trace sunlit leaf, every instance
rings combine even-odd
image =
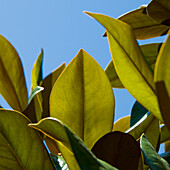
[[[41,80],[42,81],[43,76],[42,67],[43,61],[43,57],[44,53],[42,48],[41,51],[41,52],[38,57],[35,63],[34,64],[32,71],[32,76],[31,74],[32,82],[32,87],[33,89],[40,85]]]
[[[12,169],[19,170],[21,169],[26,170],[24,169],[32,170],[36,168],[38,170],[44,170],[48,169],[50,170],[54,169],[54,168],[51,161],[46,149],[38,133],[33,129],[27,126],[30,122],[25,116],[20,113],[16,111],[11,111],[3,109],[0,109],[0,158],[1,156],[0,163],[0,169]]]
[[[130,127],[134,126],[146,113],[148,113],[147,109],[144,108],[140,103],[136,101],[133,106],[131,112]]]
[[[85,169],[85,170],[102,169],[100,170],[108,169],[112,170],[117,169],[110,165],[97,159],[93,154],[92,152],[88,150],[88,149],[84,144],[81,139],[74,134],[71,130],[58,120],[54,118],[43,118],[39,123],[35,124],[30,124],[28,125],[42,132],[46,135],[50,137],[57,142],[60,143],[60,146],[64,145],[67,150],[73,154],[74,159],[70,160],[70,158],[66,158],[64,153],[62,151],[62,154],[67,163],[69,168],[72,170]]]
[[[112,89],[109,81],[105,73],[95,60],[87,53],[83,50],[80,50],[76,57],[75,57],[62,73],[54,85],[50,97],[50,116],[58,119],[71,128],[84,142],[87,147],[91,149],[95,142],[101,137],[105,134],[112,131],[114,112],[114,97]]]
[[[157,23],[165,25],[170,26],[170,5],[169,0],[152,0],[147,7],[147,13],[151,19],[157,22]]]
[[[5,39],[1,34],[0,37],[0,93],[11,107],[16,110],[21,111],[23,110],[26,105],[28,101],[28,96],[27,91],[24,74],[22,65],[21,61],[17,52],[14,48],[10,43],[9,41]]]
[[[98,21],[107,29],[108,33],[108,39],[111,53],[114,65],[117,73],[120,79],[120,80],[124,86],[138,102],[140,102],[146,109],[154,114],[159,120],[163,121],[162,117],[160,113],[159,107],[156,95],[152,72],[145,61],[140,51],[134,35],[132,30],[130,26],[120,21],[114,19],[110,17],[100,14],[91,13],[87,12],[90,16],[94,18]]]
[[[169,29],[169,27],[165,25],[160,24],[150,18],[147,14],[147,12],[146,7],[141,7],[143,8],[137,9],[135,10],[127,13],[119,17],[118,19],[130,25],[132,28],[136,38],[139,39],[146,39],[160,36],[165,35],[166,35]],[[159,12],[158,15],[161,15]]]
[[[141,156],[140,147],[138,143],[136,141],[131,135],[124,133],[116,131],[107,134],[98,140],[96,144],[93,146],[92,151],[97,157],[105,161],[111,165],[119,169],[126,169],[128,166],[128,169],[137,169],[140,157]]]
[[[119,131],[123,132],[127,131],[130,127],[130,116],[126,116],[121,118],[115,122],[113,127],[113,131]]]
[[[164,169],[165,170],[169,170],[170,168],[168,163],[164,159],[160,157],[151,144],[148,140],[145,135],[142,135],[141,139],[140,140],[140,144],[144,157],[146,162],[152,170],[153,169],[160,170]]]
[[[157,56],[158,56],[159,50],[162,44],[163,43],[151,43],[153,44],[148,44],[142,45],[141,44],[140,49],[144,57],[148,64],[151,68],[152,69],[154,69]],[[118,75],[117,74],[114,66],[113,61],[111,61],[106,68],[105,71],[110,81],[113,88],[124,88],[124,87],[120,80],[119,79]]]
[[[162,126],[164,127],[161,127],[161,134],[160,139],[160,143],[163,143],[169,140],[170,140],[170,132],[169,132],[167,127],[166,126]]]
[[[42,105],[43,109],[43,113],[42,114],[43,118],[46,117],[50,116],[49,111],[49,99],[52,88],[55,82],[58,78],[66,66],[64,62],[61,66],[56,69],[46,77],[43,79],[40,85],[43,87],[44,87],[44,91],[42,91],[42,94],[41,92],[43,102]]]

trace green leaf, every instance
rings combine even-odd
[[[81,139],[74,134],[71,130],[58,120],[54,118],[43,118],[39,123],[35,124],[29,124],[29,126],[41,131],[42,132],[60,144],[61,147],[63,145],[65,149],[72,153],[72,157],[75,159],[70,160],[71,157],[67,158],[65,157],[65,153],[62,152],[62,154],[67,163],[69,168],[72,170],[77,170],[81,168],[82,169],[86,170],[101,169],[101,170],[108,169],[112,170],[117,169],[113,167],[104,162],[100,161],[94,156],[92,152],[88,150],[88,149],[84,144]],[[73,154],[74,152],[74,156]]]
[[[154,69],[157,56],[158,56],[159,50],[162,44],[163,43],[151,43],[153,44],[148,44],[142,45],[141,44],[140,49],[144,57],[148,64],[151,68],[152,69]],[[117,74],[114,66],[113,61],[111,61],[106,68],[105,71],[111,83],[113,88],[124,88],[124,87],[120,80],[119,79],[118,75]]]
[[[163,126],[162,128],[161,126],[161,130],[160,143],[168,142],[166,141],[170,140],[170,132],[169,132],[167,127],[166,126]]]
[[[147,7],[147,13],[152,20],[157,22],[157,23],[165,25],[170,26],[170,5],[169,0],[152,0]]]
[[[113,127],[113,131],[119,131],[123,132],[127,131],[130,127],[130,116],[126,116],[121,118],[115,122]]]
[[[99,138],[107,133],[112,131],[114,112],[114,97],[112,89],[109,81],[105,73],[95,60],[87,53],[81,49],[77,55],[66,68],[57,80],[52,90],[50,97],[50,116],[58,119],[71,128],[84,142],[90,150],[94,144]]]
[[[166,152],[158,155],[160,155],[160,157],[162,157],[164,159],[170,164],[170,152]]]
[[[133,126],[127,131],[125,132],[128,133],[133,136],[136,140],[139,139],[142,134],[145,133],[152,144],[156,150],[159,150],[160,131],[160,127],[159,120],[156,118],[151,114],[150,113],[148,117],[146,113],[145,116],[144,116]]]
[[[166,152],[170,152],[170,141],[166,141],[168,142],[165,142],[165,147],[164,145],[165,151]]]
[[[10,43],[9,41],[5,39],[1,34],[0,37],[0,93],[11,107],[16,110],[21,111],[23,110],[26,105],[28,101],[28,96],[27,91],[24,74],[22,65],[21,61],[17,52],[14,48]]]
[[[37,86],[34,90],[33,88],[32,94],[30,96],[28,103],[26,107],[23,111],[22,113],[32,121],[30,122],[36,122],[41,119],[42,115],[42,109],[41,102],[39,100],[38,96],[37,96],[40,92],[44,90],[44,88],[42,87]]]
[[[144,157],[146,162],[152,170],[153,169],[160,170],[164,169],[165,170],[169,170],[170,168],[168,163],[166,162],[168,161],[166,161],[160,157],[153,147],[144,134],[143,134],[140,140],[140,144]]]
[[[136,101],[133,106],[131,112],[130,127],[134,126],[146,113],[148,113],[147,109],[144,108],[140,103]]]
[[[51,154],[50,155],[50,156],[52,159],[57,170],[63,170],[61,169],[68,170],[67,164],[66,163],[62,156]]]
[[[124,23],[107,16],[101,14],[97,14],[86,12],[89,15],[94,18],[98,21],[107,29],[108,33],[108,39],[111,53],[114,65],[117,73],[120,79],[120,80],[124,86],[138,102],[142,104],[147,110],[153,113],[156,117],[162,121],[163,121],[162,116],[161,116],[158,103],[155,90],[155,85],[153,80],[153,76],[152,72],[145,61],[140,51],[131,27]]]
[[[92,151],[96,156],[97,157],[102,160],[119,169],[127,169],[137,169],[139,162],[139,161],[141,154],[140,147],[138,143],[136,141],[131,135],[127,134],[117,131],[115,131],[107,134],[98,140],[94,146],[93,145]]]
[[[49,100],[51,91],[53,87],[53,86],[60,75],[65,68],[66,66],[64,62],[60,67],[53,71],[53,72],[43,79],[40,85],[40,86],[44,87],[44,89],[41,93],[43,102],[42,104],[43,110],[43,114],[42,112],[43,119],[44,117],[48,117],[50,116],[49,112],[50,114],[49,107]]]
[[[134,33],[136,38],[139,39],[145,39],[157,37],[164,35],[166,35],[169,29],[169,27],[165,25],[160,24],[153,20],[147,15],[147,11],[146,7],[141,7],[143,8],[137,9],[135,10],[127,13],[118,18],[118,20],[120,20],[126,23],[132,27]]]
[[[0,169],[12,169],[19,170],[21,169],[26,170],[24,169],[32,170],[36,168],[38,170],[44,170],[48,169],[50,170],[54,169],[53,165],[48,154],[46,149],[38,133],[33,129],[27,126],[30,122],[25,116],[20,113],[16,111],[1,109],[0,110],[0,149],[0,158],[1,156],[0,163]]]
[[[41,51],[41,52],[38,57],[35,63],[34,64],[32,71],[32,76],[31,74],[32,82],[32,87],[33,89],[40,85],[40,83],[42,80],[43,75],[42,71],[43,57],[44,53],[42,48]]]

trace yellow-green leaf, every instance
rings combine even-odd
[[[148,44],[142,45],[141,44],[140,49],[145,59],[148,63],[150,65],[151,69],[154,69],[157,56],[158,56],[159,50],[162,44],[163,43],[151,43],[153,44]],[[114,66],[113,61],[111,61],[106,68],[105,71],[110,81],[113,88],[124,88],[124,87],[120,80],[119,79],[118,75],[117,74]]]
[[[119,17],[118,20],[120,20],[126,23],[132,27],[134,33],[136,38],[139,39],[145,39],[152,38],[164,35],[166,35],[169,29],[169,26],[163,25],[161,23],[157,23],[157,22],[153,20],[148,16],[146,7],[142,7],[140,8],[135,10],[127,13]]]
[[[32,76],[31,74],[32,82],[32,87],[33,89],[40,85],[41,80],[42,81],[43,76],[42,67],[43,61],[43,57],[44,53],[42,48],[41,51],[41,52],[38,57],[35,63],[34,64],[32,71]]]
[[[113,127],[113,131],[118,131],[123,132],[127,131],[130,127],[130,116],[126,116],[121,118],[115,122]]]
[[[1,35],[0,36],[0,93],[11,107],[16,110],[21,111],[23,110],[26,105],[28,101],[28,96],[27,91],[24,74],[22,64],[19,56],[17,52],[14,47],[10,44],[10,42]]]
[[[50,116],[49,105],[49,99],[51,91],[55,82],[58,78],[64,69],[65,69],[66,65],[64,62],[61,66],[56,69],[46,77],[43,79],[40,85],[40,86],[44,87],[44,89],[41,93],[43,102],[42,106],[43,110],[42,117],[45,118],[43,117],[48,117]]]
[[[3,109],[0,109],[0,158],[1,156],[0,163],[0,169],[5,169],[26,170],[24,169],[32,170],[36,168],[36,170],[53,170],[54,168],[46,149],[38,133],[33,129],[27,126],[30,122],[25,116],[20,113],[16,111],[12,111]]]
[[[58,119],[71,128],[84,142],[89,149],[91,149],[95,142],[101,137],[107,133],[112,131],[113,122],[114,114],[114,97],[112,89],[109,81],[105,73],[95,60],[87,53],[83,50],[80,50],[76,57],[75,57],[62,73],[54,85],[50,97],[50,116]]]
[[[170,133],[167,127],[166,126],[162,126],[164,127],[161,127],[161,130],[160,143],[168,142],[166,141],[170,140]]]
[[[162,117],[160,113],[159,107],[155,91],[155,86],[153,80],[153,76],[152,72],[145,61],[140,51],[131,27],[125,23],[122,22],[101,14],[96,14],[87,12],[90,16],[94,18],[98,21],[107,29],[108,33],[108,39],[111,53],[114,65],[117,73],[120,79],[120,80],[124,86],[138,102],[142,104],[147,110],[153,113],[156,117],[162,121],[163,121]]]

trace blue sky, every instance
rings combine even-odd
[[[51,0],[16,0],[12,1],[6,0],[0,0],[0,33],[10,41],[17,50],[21,58],[25,73],[28,89],[31,87],[31,71],[34,63],[40,52],[42,47],[44,50],[44,77],[65,61],[67,65],[78,52],[82,48],[95,58],[104,70],[111,59],[107,39],[102,37],[105,29],[94,20],[82,12],[87,11],[102,13],[116,18],[127,12],[137,8],[142,5],[151,2],[148,0],[121,0],[117,1],[111,0]],[[135,100],[126,90],[114,90],[116,102],[116,119],[130,114],[130,110]],[[6,105],[1,96],[0,98],[0,104],[5,107]],[[147,43],[150,41],[140,41],[140,43]],[[160,42],[160,39],[156,40]]]

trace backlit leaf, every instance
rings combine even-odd
[[[120,20],[126,23],[132,27],[134,33],[136,38],[139,39],[145,39],[152,38],[164,35],[166,35],[169,29],[169,26],[163,25],[160,23],[158,23],[150,18],[147,14],[147,10],[146,7],[141,7],[143,8],[137,9],[135,10],[127,13],[119,17],[118,20]],[[159,15],[161,15],[160,12]]]
[[[111,53],[114,65],[117,73],[120,79],[120,80],[124,86],[138,102],[139,102],[149,111],[153,113],[156,117],[162,121],[163,121],[162,117],[160,113],[159,107],[156,95],[152,72],[145,61],[140,51],[134,35],[132,30],[130,26],[122,22],[101,14],[97,14],[86,12],[89,15],[94,18],[98,21],[107,29],[108,33],[108,39]]]
[[[127,131],[130,127],[130,116],[126,116],[121,118],[115,122],[113,127],[113,131],[119,131],[123,132]]]
[[[41,51],[41,52],[38,57],[35,63],[34,64],[32,71],[32,76],[31,74],[32,82],[32,87],[33,89],[40,85],[41,80],[42,81],[43,76],[42,67],[43,61],[43,57],[44,53],[42,48]]]
[[[151,144],[148,140],[145,135],[142,135],[141,139],[140,140],[140,144],[144,157],[146,162],[149,166],[150,168],[154,170],[157,169],[155,170],[160,170],[164,169],[165,170],[169,170],[170,168],[168,163],[164,159],[160,157]]]
[[[64,153],[62,151],[62,154],[68,165],[71,170],[75,170],[82,169],[86,170],[101,169],[101,170],[108,169],[112,170],[117,169],[113,167],[104,162],[99,160],[94,156],[92,152],[88,150],[88,149],[84,144],[81,139],[74,134],[71,130],[58,120],[54,118],[43,118],[39,123],[35,124],[30,124],[28,125],[42,132],[46,135],[50,137],[57,142],[60,143],[60,146],[64,145],[67,150],[73,154],[74,160],[70,160],[70,158],[66,158]]]
[[[23,110],[26,105],[28,101],[28,96],[27,91],[24,74],[22,65],[21,61],[17,52],[14,48],[10,43],[9,41],[5,39],[1,34],[0,37],[0,93],[11,107],[16,110],[21,111]]]
[[[94,146],[93,145],[92,151],[98,158],[103,160],[110,164],[111,165],[119,169],[127,169],[137,169],[139,162],[139,161],[141,154],[140,147],[139,145],[136,141],[131,135],[116,131],[107,134],[101,138],[97,142]]]
[[[161,47],[162,43],[151,43],[153,44],[148,44],[142,45],[141,44],[140,49],[144,57],[148,64],[151,68],[152,69],[154,70],[156,59],[158,55],[160,47]],[[111,61],[106,68],[105,71],[111,83],[113,88],[124,88],[124,87],[120,80],[119,79],[118,75],[117,74],[114,66],[113,61]]]
[[[112,131],[114,112],[114,97],[112,89],[109,81],[105,73],[95,60],[87,53],[83,50],[80,50],[76,57],[75,57],[62,73],[54,85],[50,97],[50,116],[58,119],[71,128],[84,142],[89,149],[91,149],[95,142],[102,136],[107,133]]]
[[[47,170],[45,169],[53,170],[54,168],[51,161],[46,149],[38,133],[33,129],[27,126],[30,122],[25,116],[20,113],[16,111],[12,111],[3,109],[0,109],[0,158],[1,156],[0,163],[0,169],[5,169],[26,170],[24,169],[32,170],[36,168],[38,170]]]

